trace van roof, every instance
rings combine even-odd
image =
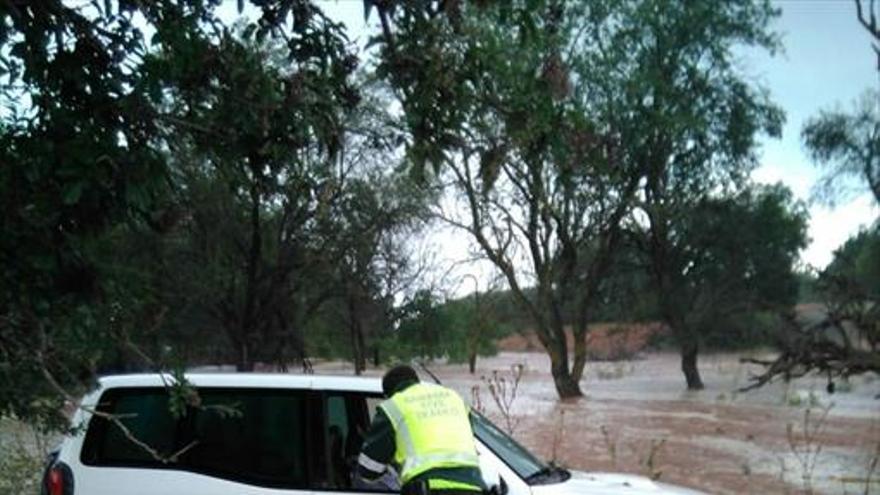
[[[197,387],[303,389],[346,391],[370,393],[382,393],[380,378],[341,376],[285,374],[279,373],[186,373],[185,377],[193,385]],[[173,378],[170,374],[150,373],[109,375],[98,378],[99,387],[103,389],[130,387],[146,387],[165,386],[173,382]]]

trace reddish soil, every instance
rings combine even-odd
[[[666,332],[666,327],[662,323],[651,322],[647,323],[598,323],[589,325],[586,337],[586,342],[589,356],[593,360],[611,360],[635,357],[647,347],[653,337]],[[498,341],[497,346],[500,351],[515,352],[526,352],[543,351],[543,347],[534,331],[527,331],[520,333],[514,333]],[[573,348],[573,334],[569,327],[565,332],[569,349]]]

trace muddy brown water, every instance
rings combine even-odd
[[[475,389],[486,413],[502,426],[507,423],[488,390],[487,381],[494,373],[510,382],[512,365],[522,365],[524,371],[510,410],[516,438],[540,456],[571,468],[589,471],[615,471],[636,473],[718,494],[777,493],[880,494],[880,465],[872,473],[871,464],[880,454],[880,401],[873,398],[880,393],[880,381],[858,376],[848,384],[837,384],[838,393],[828,395],[825,380],[819,377],[799,379],[788,384],[775,383],[755,391],[737,392],[758,369],[739,362],[740,354],[704,355],[699,365],[707,389],[697,392],[686,391],[677,355],[670,353],[649,353],[634,361],[590,363],[580,385],[586,397],[573,401],[559,402],[549,372],[549,360],[543,353],[505,353],[479,360],[476,373],[470,376],[465,365],[434,363],[428,366],[442,381],[473,402]],[[317,373],[351,373],[344,363],[319,363]],[[379,375],[382,370],[368,370],[368,374]]]

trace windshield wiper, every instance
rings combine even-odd
[[[555,481],[565,481],[570,477],[570,473],[563,468],[551,465],[548,465],[543,467],[539,470],[527,476],[524,480],[529,484],[538,484]]]

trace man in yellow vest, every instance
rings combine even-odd
[[[395,366],[384,375],[382,385],[386,400],[380,404],[368,431],[358,460],[360,476],[368,480],[377,479],[385,473],[388,465],[392,465],[399,475],[402,495],[471,495],[487,491],[480,471],[468,408],[456,392],[438,385],[420,383],[418,376],[411,366]]]

